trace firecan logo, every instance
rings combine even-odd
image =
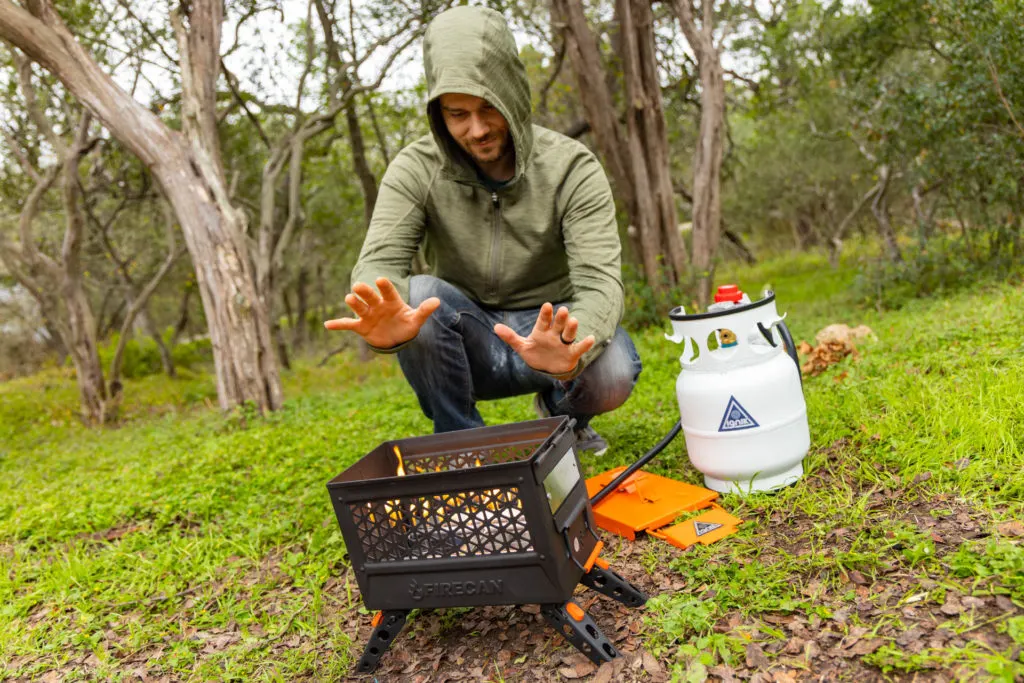
[[[734,396],[731,395],[718,430],[720,432],[736,431],[741,430],[759,427],[759,425],[753,418],[739,403]]]
[[[426,597],[440,596],[447,597],[453,596],[503,594],[503,580],[455,581],[435,582],[420,584],[413,578],[409,584],[409,595],[415,601],[419,601]]]

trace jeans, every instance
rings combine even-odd
[[[453,285],[429,275],[412,276],[410,287],[410,305],[415,307],[430,297],[438,297],[442,303],[421,328],[417,337],[397,352],[402,371],[415,392],[425,415],[434,422],[434,433],[484,426],[484,422],[476,406],[477,400],[489,400],[539,392],[550,413],[575,418],[577,430],[585,427],[593,416],[611,411],[623,404],[631,394],[642,368],[638,354],[628,334],[620,326],[602,353],[579,375],[572,380],[562,381],[530,368],[515,351],[493,333],[493,326],[501,321],[522,336],[527,336],[537,320],[540,308],[510,311],[487,309],[474,302]]]

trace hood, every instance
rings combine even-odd
[[[515,180],[521,175],[529,159],[533,143],[531,123],[531,99],[529,83],[512,34],[501,14],[493,10],[477,7],[457,7],[438,15],[429,25],[423,41],[424,61],[428,91],[428,113],[432,134],[446,158],[444,171],[456,180],[479,182],[475,166],[449,134],[443,120],[438,99],[442,94],[451,93],[469,94],[485,99],[501,113],[508,123],[516,154]]]

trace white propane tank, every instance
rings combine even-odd
[[[704,475],[705,485],[715,491],[744,493],[777,489],[797,481],[803,474],[802,461],[811,444],[799,368],[786,351],[777,327],[784,319],[777,314],[774,292],[765,292],[763,299],[751,303],[733,284],[720,288],[708,313],[686,314],[681,306],[669,312],[674,332],[665,338],[684,345],[676,388],[682,427],[690,461]]]

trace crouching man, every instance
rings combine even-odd
[[[424,37],[424,62],[429,92],[428,114],[431,133],[403,149],[386,171],[346,302],[358,317],[327,321],[326,328],[357,332],[375,351],[394,354],[436,433],[483,426],[476,401],[533,393],[538,416],[567,415],[575,418],[578,448],[603,453],[609,445],[588,425],[593,416],[613,410],[627,401],[642,368],[632,340],[619,325],[623,308],[619,242],[612,194],[601,164],[583,144],[532,123],[529,84],[512,35],[500,14],[483,8],[459,7],[437,16]],[[412,261],[422,244],[431,275],[410,276]]]

